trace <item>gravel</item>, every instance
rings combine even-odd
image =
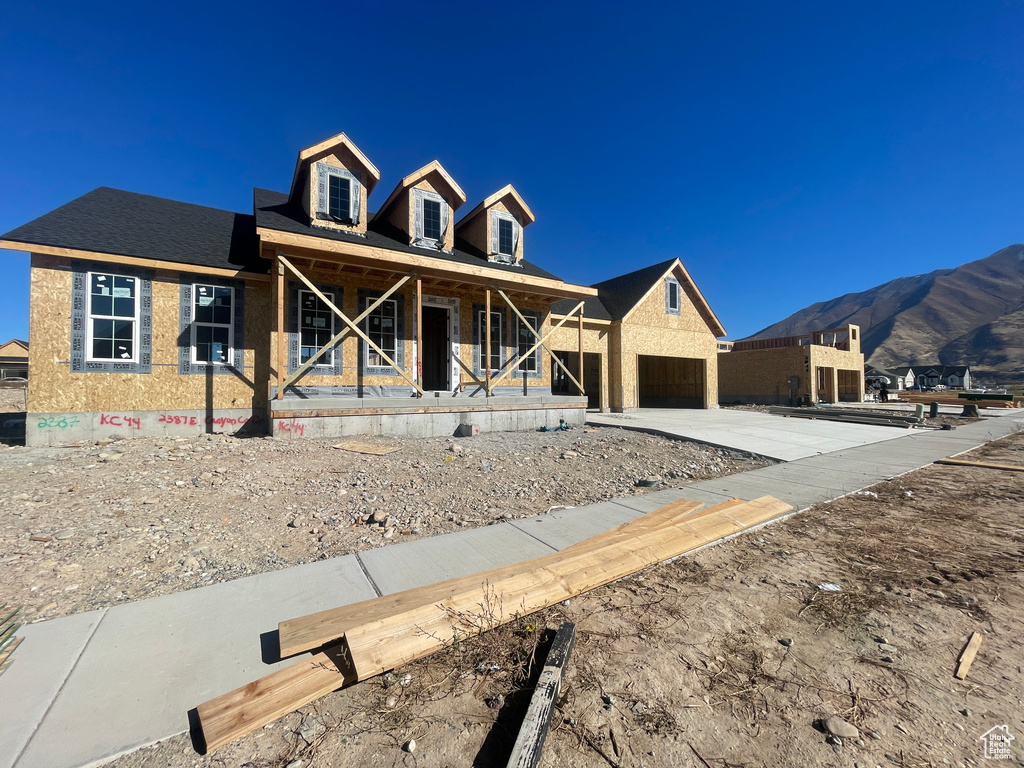
[[[491,433],[469,438],[361,438],[362,442],[401,447],[399,452],[377,457],[331,449],[332,441],[209,436],[92,441],[56,447],[0,447],[0,601],[24,605],[28,620],[47,619],[194,588],[403,541],[540,514],[553,507],[574,507],[651,491],[636,482],[655,475],[664,479],[659,489],[760,467],[767,463],[736,452],[614,428],[542,433]]]

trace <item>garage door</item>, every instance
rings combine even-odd
[[[705,408],[705,359],[698,359],[640,355],[638,359],[638,407],[659,408]]]

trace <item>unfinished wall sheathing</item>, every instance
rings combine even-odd
[[[718,355],[719,380],[719,401],[724,404],[736,403],[798,405],[803,402],[858,402],[863,400],[863,356],[861,352],[859,327],[852,325],[838,331],[838,335],[828,332],[816,332],[803,337],[759,340],[751,344],[764,345],[759,349],[739,349],[740,342],[730,351]],[[801,339],[826,343],[800,343]],[[841,346],[826,346],[834,342]]]
[[[94,436],[93,426],[108,428],[103,434],[135,435],[145,431],[150,421],[158,432],[202,432],[212,419],[219,419],[221,428],[231,419],[231,426],[265,424],[266,382],[269,372],[268,349],[257,341],[268,338],[270,311],[270,283],[257,280],[244,280],[243,369],[236,375],[179,375],[179,321],[182,280],[203,283],[215,280],[206,275],[174,270],[152,270],[146,273],[151,282],[151,365],[149,373],[121,372],[71,372],[73,260],[67,258],[32,254],[30,290],[30,364],[34,370],[28,389],[27,440],[31,445]],[[115,274],[121,271],[116,264],[101,268]]]
[[[611,410],[626,410],[640,406],[639,373],[639,356],[656,356],[705,360],[702,387],[703,393],[711,393],[700,407],[717,407],[717,400],[714,394],[718,391],[717,340],[706,317],[698,310],[699,298],[693,293],[688,280],[681,280],[686,300],[680,300],[680,315],[666,314],[664,285],[660,282],[620,323],[621,380],[617,390],[611,389]]]
[[[600,374],[598,383],[597,403],[590,405],[604,411],[609,411],[609,384],[611,369],[609,349],[612,336],[612,325],[607,321],[589,321],[584,317],[583,340],[583,352],[598,355],[600,360]],[[565,352],[569,361],[568,368],[578,378],[576,361],[579,335],[577,318],[573,317],[554,332],[548,346],[554,351]],[[593,382],[585,376],[584,385],[589,394],[592,390]],[[570,392],[564,393],[574,396],[579,394],[574,385],[569,381]],[[562,319],[563,315],[554,315],[551,324],[555,324]],[[549,359],[547,363],[549,370],[554,364]]]

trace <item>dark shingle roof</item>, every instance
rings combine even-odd
[[[561,279],[525,259],[518,265],[507,265],[485,261],[485,257],[460,239],[456,241],[456,247],[451,254],[426,250],[403,242],[404,234],[383,222],[371,221],[365,237],[311,226],[304,211],[290,203],[287,194],[256,188],[254,192],[254,208],[257,227],[327,239],[360,244],[428,257],[451,263],[485,267],[529,276],[557,280]]]
[[[584,312],[585,318],[590,318],[604,320],[612,320],[613,318],[597,296],[588,296],[583,299],[585,303],[584,308]],[[575,299],[564,299],[554,303],[552,306],[552,312],[556,314],[566,314],[573,310],[580,300]]]
[[[4,235],[1,239],[34,245],[42,245],[218,268],[266,273],[268,268],[267,262],[259,258],[254,216],[105,187],[100,187]]]
[[[613,320],[620,320],[632,309],[664,274],[676,260],[672,259],[664,262],[652,265],[636,271],[601,282],[591,286],[598,289],[600,299]]]

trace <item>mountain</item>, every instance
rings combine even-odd
[[[899,278],[871,289],[811,305],[749,337],[753,339],[795,335],[851,323],[861,326],[862,344],[866,362],[883,367],[891,365],[969,364],[974,375],[990,383],[1024,380],[1024,245],[1012,245],[987,257],[952,269],[940,269],[928,274]]]

